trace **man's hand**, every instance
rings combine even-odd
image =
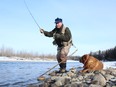
[[[44,29],[40,29],[40,32],[43,33],[44,33]]]

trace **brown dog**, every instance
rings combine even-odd
[[[85,68],[80,72],[85,72],[98,70],[102,70],[103,68],[103,63],[94,57],[87,54],[85,55],[83,55],[81,59],[78,61],[84,64],[83,68]]]

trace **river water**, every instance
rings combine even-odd
[[[56,62],[0,62],[0,87],[26,87],[30,84],[38,83],[37,78],[39,76],[51,68],[58,63]],[[68,70],[73,67],[82,67],[82,64],[78,62],[68,62],[67,65],[67,70]],[[58,66],[53,70],[58,70],[59,66]]]

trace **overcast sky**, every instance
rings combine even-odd
[[[47,31],[51,31],[55,26],[54,22],[55,18],[59,17],[63,19],[63,22],[65,26],[69,27],[72,33],[74,45],[78,48],[78,52],[74,55],[83,55],[89,53],[92,51],[94,52],[100,50],[104,50],[115,47],[116,45],[116,0],[26,0],[26,2],[33,15],[40,26],[42,28]],[[40,34],[39,29],[30,15],[24,4],[24,0],[0,0],[0,47],[4,46],[7,47],[12,48],[17,51],[22,51],[37,52],[40,54],[56,54],[57,50],[56,52],[57,47],[52,45],[53,38],[49,38],[44,36],[45,35]],[[72,47],[69,54],[73,53],[75,49],[72,45]]]

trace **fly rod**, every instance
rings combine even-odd
[[[39,25],[32,14],[32,13],[29,8],[25,0],[24,1],[24,3],[26,8],[34,21],[39,28],[40,29],[41,29]]]

